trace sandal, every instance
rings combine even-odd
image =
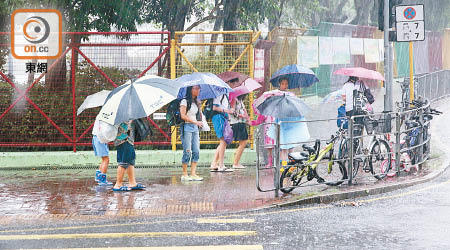
[[[147,187],[139,183],[135,186],[131,187],[130,186],[131,190],[142,190],[146,188]]]
[[[124,186],[119,187],[121,188],[113,188],[113,191],[131,191],[132,189],[130,187]]]

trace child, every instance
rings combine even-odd
[[[106,172],[107,174],[107,170],[109,163],[109,152],[108,145],[105,143],[100,142],[100,141],[97,136],[100,130],[100,123],[98,119],[96,119],[94,123],[93,129],[92,132],[93,135],[92,142],[93,147],[95,156],[100,157],[101,157],[102,160],[98,170],[96,170],[95,179],[96,182],[98,182],[98,185],[103,186],[108,185],[112,185],[112,182],[108,182]]]
[[[136,183],[134,166],[135,164],[135,159],[134,138],[133,131],[131,125],[131,121],[120,123],[118,130],[118,134],[114,142],[114,143],[117,148],[117,160],[118,164],[117,175],[117,180],[113,188],[113,191],[120,191],[141,190],[146,188],[144,185]],[[123,183],[123,179],[125,172],[127,172],[129,181],[129,185],[125,186]]]

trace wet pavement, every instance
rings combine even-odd
[[[181,167],[177,168],[160,167],[150,168],[136,168],[137,181],[147,186],[146,190],[142,191],[120,192],[113,192],[111,187],[98,186],[94,180],[95,169],[59,169],[37,170],[2,170],[0,176],[0,224],[6,224],[19,221],[30,222],[72,219],[92,220],[105,218],[130,217],[161,217],[175,215],[217,214],[263,208],[275,204],[279,204],[313,196],[349,192],[353,190],[382,187],[418,179],[431,172],[444,168],[445,146],[450,146],[432,142],[432,158],[424,167],[420,174],[410,174],[397,178],[389,178],[379,181],[365,173],[361,173],[356,185],[349,186],[345,184],[338,187],[332,187],[320,185],[313,181],[309,182],[307,186],[296,189],[290,194],[284,196],[280,191],[280,197],[276,198],[273,192],[259,192],[256,188],[256,171],[255,166],[249,166],[243,170],[237,170],[232,173],[210,173],[208,167],[199,167],[198,174],[206,179],[200,182],[181,182]],[[440,139],[447,138],[445,130],[450,116],[445,114],[435,120],[433,133],[441,135]],[[271,170],[263,170],[260,182],[263,189],[270,189],[273,185],[273,174]],[[108,170],[109,181],[115,181],[116,169],[112,168]]]

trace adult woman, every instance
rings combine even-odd
[[[347,82],[345,82],[342,88],[343,92],[342,96],[345,103],[345,106],[346,116],[350,117],[354,115],[353,98],[355,89],[357,92],[361,87],[361,82],[360,82],[358,77],[350,76]]]
[[[233,132],[233,136],[235,141],[239,141],[239,145],[235,153],[234,162],[232,167],[238,169],[244,169],[245,167],[240,164],[240,159],[248,141],[248,136],[247,127],[246,127],[249,122],[249,118],[243,101],[248,94],[243,94],[232,100],[231,105],[232,109],[234,109],[234,113],[230,114],[230,122]]]
[[[182,164],[182,168],[183,174],[181,177],[181,181],[201,181],[204,179],[197,175],[196,172],[197,163],[199,159],[200,142],[199,135],[199,127],[202,127],[201,116],[201,112],[199,111],[200,103],[197,98],[200,92],[200,86],[192,86],[187,88],[186,95],[185,99],[181,100],[180,105],[180,111],[181,119],[185,122],[181,124],[181,136],[183,151]],[[191,176],[188,175],[187,168],[190,161],[191,163]]]
[[[303,121],[306,119],[302,116],[298,117],[293,117],[289,118],[277,119],[276,122],[281,122],[280,131],[280,150],[281,148],[280,159],[282,161],[287,161],[287,157],[288,153],[292,152],[293,148],[308,140],[309,140],[310,136],[308,128],[306,123],[297,121]],[[289,83],[287,78],[280,78],[279,83],[279,91],[287,91]],[[272,137],[275,138],[274,132]],[[290,122],[295,121],[297,122]]]

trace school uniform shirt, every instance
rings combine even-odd
[[[197,120],[196,116],[199,110],[197,104],[194,102],[193,101],[190,108],[187,112],[187,116],[192,120],[195,121]],[[182,99],[180,103],[180,106],[185,106],[187,110],[187,101],[186,99]],[[187,123],[191,123],[189,122],[184,122]]]
[[[361,87],[360,83],[358,80],[356,83],[348,82],[346,82],[342,88],[344,96],[345,95],[346,95],[346,99],[345,108],[346,112],[348,112],[353,110],[353,90],[359,90]]]
[[[245,123],[246,123],[246,120],[238,115],[245,115],[245,106],[242,100],[236,99],[235,110],[235,112],[229,116],[230,124]]]
[[[223,94],[225,95],[221,95],[215,98],[214,97],[213,104],[214,106],[218,106],[220,108],[226,110],[230,108],[229,100],[228,95],[229,94]]]

